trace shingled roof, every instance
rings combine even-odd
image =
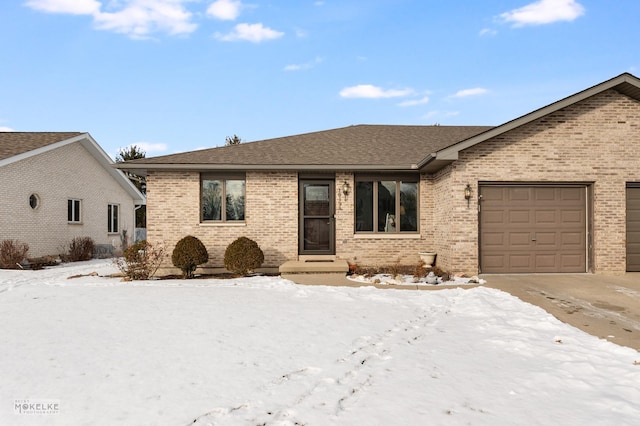
[[[355,125],[348,127],[227,146],[129,161],[118,165],[118,168],[136,170],[143,173],[149,169],[246,170],[258,169],[333,170],[416,170],[416,164],[429,154],[493,128],[489,126],[445,126]]]
[[[82,134],[81,132],[0,132],[0,160],[2,160],[22,154],[31,151],[59,142],[78,136]]]
[[[120,185],[126,190],[136,204],[146,204],[146,199],[123,173],[123,172],[113,167],[114,162],[92,137],[89,133],[79,132],[0,132],[0,168],[27,158],[43,154],[71,144],[81,144],[113,178]]]

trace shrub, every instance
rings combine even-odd
[[[145,240],[142,240],[128,247],[123,253],[123,257],[116,260],[116,264],[127,280],[145,280],[153,277],[163,260],[165,250],[164,246],[160,245],[154,246]]]
[[[208,253],[203,243],[197,238],[193,236],[186,236],[177,242],[172,254],[172,264],[181,270],[184,278],[192,278],[197,266],[208,261]]]
[[[254,270],[262,265],[264,261],[264,254],[256,242],[246,237],[240,237],[230,244],[225,251],[224,258],[224,265],[227,270],[243,276]]]
[[[19,269],[21,268],[20,264],[26,259],[26,255],[29,249],[28,244],[15,240],[3,240],[0,244],[0,267],[4,269]]]
[[[75,237],[69,244],[65,260],[72,262],[89,260],[92,259],[95,245],[93,239],[90,237]]]

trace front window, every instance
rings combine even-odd
[[[375,178],[357,177],[355,191],[356,212],[355,223],[355,232],[387,233],[418,232],[418,181],[414,178]]]
[[[201,222],[240,222],[245,220],[245,180],[244,176],[223,176],[207,174],[201,175]]]
[[[77,199],[68,199],[68,223],[81,223],[81,200]]]
[[[116,204],[108,204],[108,233],[118,233],[119,206]]]

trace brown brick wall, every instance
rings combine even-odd
[[[478,192],[478,182],[489,181],[520,182],[593,182],[593,211],[594,273],[623,273],[625,268],[625,183],[640,181],[640,171],[637,160],[640,152],[640,103],[609,89],[605,92],[461,152],[458,160],[451,167],[451,172],[438,174],[436,186],[443,186],[443,193],[436,194],[437,199],[443,194],[449,196],[449,211],[437,209],[438,221],[449,221],[435,227],[446,229],[447,235],[437,234],[436,241],[446,240],[439,252],[439,263],[444,267],[474,272],[478,270],[478,218],[476,197]],[[471,207],[467,209],[463,194],[466,183],[472,184],[473,192]]]

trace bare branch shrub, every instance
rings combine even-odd
[[[77,237],[72,239],[68,246],[66,255],[61,255],[61,258],[65,261],[73,262],[80,261],[84,261],[92,259],[93,257],[95,243],[91,237]]]
[[[20,264],[25,260],[29,248],[28,244],[17,240],[3,240],[0,244],[0,267],[3,269],[19,269],[21,268]]]
[[[145,240],[136,243],[127,248],[123,253],[123,257],[116,259],[115,262],[120,271],[122,272],[127,280],[146,280],[152,278],[157,271],[165,257],[165,247],[160,244],[154,246]]]

